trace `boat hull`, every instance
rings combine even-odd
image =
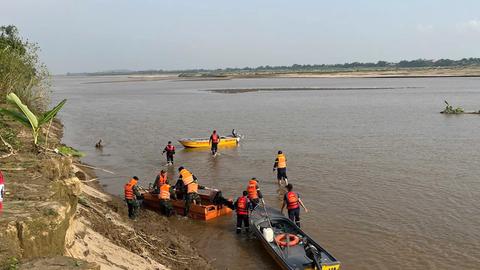
[[[232,210],[226,206],[213,204],[211,201],[212,196],[209,194],[200,194],[201,199],[202,201],[201,205],[191,204],[189,213],[187,217],[198,220],[205,220],[205,221],[217,218],[218,217],[230,214]],[[150,192],[144,192],[143,195],[143,204],[148,207],[155,210],[160,210],[160,200],[158,194],[154,194]],[[176,214],[183,215],[185,210],[185,200],[171,200],[173,208],[175,209]]]
[[[182,139],[178,141],[185,147],[188,148],[210,148],[211,146],[208,139],[202,138],[204,139]],[[237,146],[240,140],[240,138],[232,137],[221,137],[220,141],[218,145],[220,147],[233,147]]]

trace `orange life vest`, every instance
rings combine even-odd
[[[125,199],[132,200],[135,198],[135,193],[134,195],[133,187],[137,184],[137,180],[136,180],[132,178],[127,184],[126,183],[124,189]]]
[[[295,209],[299,207],[299,201],[298,197],[296,193],[292,191],[291,191],[286,194],[287,198],[287,209]]]
[[[197,182],[194,182],[190,183],[187,187],[187,193],[198,193],[198,184]]]
[[[247,197],[243,196],[241,197],[239,197],[237,201],[237,206],[236,211],[238,215],[248,215],[248,209],[247,202],[248,204]]]
[[[166,173],[162,176],[160,173],[159,176],[159,183],[158,183],[160,186],[166,183],[167,179],[167,173]]]
[[[247,185],[248,198],[252,200],[258,198],[257,186],[257,182],[254,180],[250,180],[248,186]]]
[[[181,174],[182,180],[184,185],[187,186],[194,181],[193,176],[187,169],[184,169],[180,171],[180,176]]]
[[[219,138],[218,134],[214,133],[216,134],[212,134],[212,143],[217,143],[215,144],[219,143]]]
[[[166,184],[164,184],[160,187],[160,191],[159,198],[165,200],[169,200],[170,198],[170,185]]]
[[[277,164],[277,168],[286,168],[287,166],[286,162],[286,158],[284,154],[281,154],[277,155],[278,162]]]

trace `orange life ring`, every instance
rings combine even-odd
[[[283,247],[287,246],[289,247],[297,245],[299,242],[299,237],[293,234],[281,234],[275,237],[275,240],[278,245]],[[288,243],[285,241],[287,236],[288,235],[289,240]]]

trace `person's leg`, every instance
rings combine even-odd
[[[237,214],[237,218],[236,233],[239,234],[241,233],[242,225],[242,215]]]
[[[160,207],[160,211],[162,215],[166,215],[166,213],[165,204],[163,200],[160,200],[160,204],[159,202]]]
[[[244,225],[246,229],[247,234],[248,233],[250,232],[249,225],[249,217],[250,216],[246,215],[244,217]]]
[[[185,199],[185,207],[184,216],[188,216],[189,210],[190,210],[191,198],[191,194],[186,194]]]
[[[288,215],[289,219],[293,222],[295,222],[295,219],[294,210],[290,210],[289,208],[288,213]]]
[[[127,200],[128,214],[128,216],[131,220],[133,217],[133,205],[131,201],[129,200]]]
[[[169,217],[173,214],[173,208],[171,202],[172,201],[166,201],[165,204],[166,212],[166,216]]]
[[[300,207],[296,209],[295,210],[294,212],[295,222],[298,227],[300,227]]]
[[[138,217],[139,211],[139,202],[137,200],[133,200],[133,214],[134,218]]]

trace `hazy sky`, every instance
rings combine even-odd
[[[123,69],[171,69],[241,67],[245,66],[338,63],[357,61],[397,60],[423,58],[447,58],[480,57],[480,0],[321,0],[312,1],[272,0],[223,0],[219,1],[199,0],[175,0],[171,1],[133,0],[0,0],[0,25],[13,24],[18,26],[23,36],[39,43],[42,49],[42,58],[53,73]]]

